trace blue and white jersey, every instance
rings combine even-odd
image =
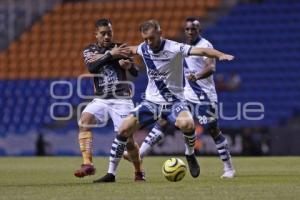
[[[198,80],[196,82],[188,81],[185,77],[184,97],[185,95],[186,100],[196,103],[200,104],[204,102],[217,102],[217,95],[214,82],[213,75],[210,76],[204,79]],[[201,72],[205,67],[205,60],[209,58],[202,56],[189,56],[183,60],[183,63],[185,76],[189,75],[191,73],[195,74]],[[207,40],[199,36],[198,41],[196,41],[195,47],[206,48],[213,48],[212,44]]]
[[[153,52],[145,42],[140,44],[137,49],[137,53],[142,56],[146,66],[147,70],[148,80],[148,84],[146,90],[145,99],[154,103],[159,104],[169,104],[175,101],[184,100],[183,89],[183,71],[182,60],[184,55],[184,57],[188,56],[190,51],[192,47],[189,45],[169,40],[163,39],[160,48],[157,52]]]

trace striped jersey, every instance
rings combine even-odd
[[[99,69],[96,74],[98,74],[94,78],[95,95],[103,99],[124,99],[131,98],[131,90],[129,86],[125,81],[127,81],[126,70],[120,67],[119,60],[121,59],[111,59],[105,63],[101,66],[99,66]],[[121,45],[113,43],[108,48],[99,46],[96,42],[96,44],[92,44],[85,48],[83,52],[84,60],[86,65],[89,66],[88,59],[94,55],[99,54],[103,54],[107,51],[115,47],[115,45]]]
[[[148,45],[144,42],[138,46],[137,53],[142,56],[147,69],[148,83],[145,94],[145,99],[149,101],[153,102],[157,104],[169,104],[173,102],[178,101],[184,100],[183,89],[183,73],[182,58],[188,56],[190,51],[192,47],[189,45],[169,40],[163,39],[160,47],[158,51],[153,52]]]
[[[210,76],[204,79],[198,80],[195,82],[189,81],[185,78],[184,97],[185,95],[186,100],[196,103],[207,102],[217,102],[217,95],[214,82],[213,75]],[[183,62],[185,77],[187,76],[191,73],[198,73],[202,71],[205,67],[205,60],[209,58],[202,56],[187,56],[183,61]],[[213,48],[212,44],[207,40],[201,37],[199,37],[197,41],[195,43],[195,47],[206,48]]]

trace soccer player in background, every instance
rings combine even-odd
[[[224,172],[221,178],[234,178],[235,172],[232,162],[227,140],[226,139],[220,130],[218,125],[217,106],[217,100],[218,102],[213,76],[216,67],[216,63],[214,59],[205,57],[196,57],[190,56],[185,58],[183,64],[185,72],[186,82],[184,93],[186,99],[194,108],[196,118],[206,131],[210,134],[214,141],[221,160],[223,161],[224,167]],[[213,48],[213,45],[207,40],[200,35],[201,31],[201,23],[195,18],[187,18],[185,25],[186,42],[192,46],[206,48]]]
[[[195,178],[199,176],[200,168],[194,153],[195,135],[195,131],[193,118],[185,102],[183,94],[183,85],[182,81],[183,73],[183,68],[181,62],[179,65],[175,62],[177,58],[182,59],[182,56],[187,56],[191,55],[200,56],[205,56],[217,58],[220,60],[231,60],[235,57],[223,53],[211,48],[196,48],[188,45],[161,38],[162,33],[158,22],[154,20],[150,20],[143,23],[140,27],[140,31],[144,42],[137,46],[129,47],[132,54],[138,54],[142,56],[146,65],[148,78],[148,84],[146,90],[146,96],[144,101],[124,120],[112,145],[108,174],[93,182],[115,182],[115,176],[119,162],[124,152],[125,147],[127,143],[127,139],[133,135],[136,130],[143,126],[155,123],[158,119],[162,118],[167,120],[181,130],[184,136],[187,149],[186,156],[189,166],[191,175]]]
[[[224,168],[224,172],[221,178],[233,178],[235,175],[235,171],[232,162],[227,140],[219,129],[217,118],[217,95],[213,78],[213,74],[215,71],[215,59],[202,56],[189,56],[183,59],[183,64],[185,75],[185,79],[184,96],[188,103],[192,108],[192,113],[194,116],[195,120],[198,120],[199,124],[203,126],[204,130],[210,134],[214,141],[221,160],[223,161]],[[207,48],[213,48],[211,43],[200,35],[201,31],[201,24],[196,18],[190,17],[186,19],[185,28],[186,43],[194,47]],[[156,124],[152,131],[145,139],[140,148],[140,154],[141,160],[148,153],[153,146],[161,141],[164,136],[163,133],[166,127]],[[127,153],[123,155],[127,160]]]
[[[91,74],[95,74],[94,78],[95,96],[92,102],[87,105],[83,111],[79,123],[79,139],[80,149],[82,153],[83,163],[79,169],[75,171],[74,175],[77,177],[82,177],[95,174],[95,170],[92,159],[92,139],[91,125],[95,125],[99,122],[103,124],[107,122],[109,115],[112,119],[114,124],[115,131],[117,131],[122,121],[134,107],[131,97],[131,90],[128,84],[122,83],[122,81],[126,81],[126,69],[134,76],[137,76],[138,72],[131,59],[127,56],[129,51],[124,45],[117,44],[112,41],[113,37],[112,23],[107,19],[101,19],[96,22],[96,35],[97,43],[89,45],[83,52],[84,60]],[[130,157],[132,158],[135,169],[135,181],[145,180],[138,152],[138,145],[134,143],[133,138],[129,136],[128,142],[126,147]]]

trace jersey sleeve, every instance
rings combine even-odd
[[[205,44],[205,48],[213,48],[213,45],[209,42],[207,40],[206,46]],[[208,57],[204,56],[203,57],[204,60],[208,59]]]
[[[142,47],[143,43],[142,43],[140,44],[139,44],[137,48],[137,52],[136,53],[141,56],[142,56]]]
[[[85,64],[88,64],[88,60],[94,55],[94,52],[90,50],[92,49],[88,48],[90,47],[86,48],[83,50],[83,56]]]
[[[94,57],[97,53],[96,49],[92,46],[90,46],[83,51],[83,55],[85,64],[87,67],[90,73],[98,73],[98,72],[100,69],[102,67],[108,62],[112,60],[112,56],[109,52],[104,54],[99,58],[96,60],[89,60]]]
[[[171,44],[171,48],[176,52],[181,54],[186,57],[189,56],[190,52],[192,48],[192,46],[186,44],[180,43],[173,41]]]
[[[209,41],[207,44],[207,48],[213,48],[213,46]]]

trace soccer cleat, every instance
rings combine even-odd
[[[191,176],[195,178],[199,176],[200,172],[200,167],[196,158],[195,154],[191,154],[193,155],[186,155],[186,159],[188,163],[189,168]]]
[[[230,178],[228,179],[233,178],[235,177],[235,170],[233,169],[227,169],[229,170],[225,170],[224,173],[220,178],[223,179]]]
[[[93,181],[93,183],[104,183],[111,182],[115,182],[115,175],[111,174],[112,173],[107,173],[106,175],[98,179]]]
[[[135,181],[146,181],[145,174],[145,172],[135,172]]]
[[[96,167],[95,169],[94,166],[90,164],[82,164],[80,168],[81,169],[79,169],[74,172],[74,176],[81,178],[89,175],[94,175],[96,171]]]

